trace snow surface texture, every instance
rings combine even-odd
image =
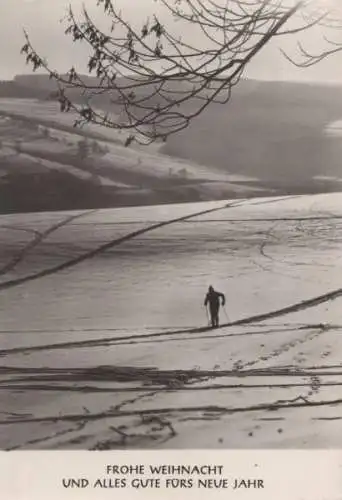
[[[215,448],[297,448],[342,447],[341,330],[341,242],[342,194],[321,195],[215,202],[65,213],[10,215],[0,217],[0,356],[0,447],[7,450],[20,449]],[[209,284],[226,294],[226,308],[220,312],[221,328],[210,330],[203,300]]]

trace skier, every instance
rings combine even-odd
[[[226,305],[225,304],[225,297],[223,293],[218,292],[214,290],[212,286],[209,286],[209,288],[205,298],[204,304],[205,308],[209,302],[209,306],[211,321],[211,325],[213,328],[219,326],[219,316],[220,300],[221,297],[222,301],[222,306]]]

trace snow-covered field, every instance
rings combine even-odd
[[[68,213],[9,215],[0,217],[0,356],[0,448],[5,449],[35,449],[192,448],[299,448],[342,447],[342,319],[341,295],[342,261],[341,244],[342,194],[323,195],[229,201]],[[203,298],[209,284],[226,294],[226,311],[221,311],[221,328],[208,330]]]

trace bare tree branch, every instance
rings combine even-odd
[[[88,73],[93,78],[82,76],[73,66],[65,75],[53,70],[34,48],[27,33],[22,51],[33,70],[44,69],[56,83],[61,110],[77,112],[76,126],[92,123],[118,130],[127,131],[127,146],[134,140],[144,145],[157,140],[166,140],[168,136],[182,130],[212,102],[225,103],[229,101],[233,89],[239,82],[251,60],[275,37],[298,34],[318,26],[340,30],[342,22],[329,11],[313,6],[313,1],[306,0],[157,0],[169,15],[170,21],[166,27],[155,14],[152,19],[144,20],[139,28],[134,27],[116,7],[113,0],[97,0],[98,8],[102,9],[110,27],[104,32],[94,21],[85,6],[79,19],[70,6],[65,21],[66,25],[65,34],[75,42],[86,44],[89,48]],[[325,36],[328,49],[319,54],[311,54],[298,42],[300,62],[283,52],[287,59],[298,66],[307,67],[318,62],[342,49],[342,43],[333,42]],[[177,21],[183,33],[191,32],[192,38],[178,36],[175,28]],[[96,105],[100,97],[106,99],[106,106]]]

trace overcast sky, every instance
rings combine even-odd
[[[78,61],[84,59],[85,49],[80,45],[76,46],[71,45],[64,33],[63,25],[59,21],[64,15],[69,2],[76,8],[82,4],[82,0],[27,0],[0,0],[0,78],[5,79],[12,78],[15,74],[31,72],[30,66],[26,66],[24,58],[20,53],[20,49],[24,42],[22,31],[24,27],[28,30],[32,40],[41,55],[46,56],[52,66],[61,71],[67,70]],[[279,46],[293,54],[296,39],[292,38],[279,38],[262,51],[249,66],[246,76],[260,79],[277,80],[304,80],[334,82],[342,83],[342,52],[309,69],[298,69],[286,61],[279,51]],[[153,0],[125,0],[127,14],[133,21],[145,18],[147,14],[157,7]],[[322,46],[322,30],[317,30],[305,35],[306,47],[316,49]],[[97,0],[85,0],[99,20],[104,16],[96,6]],[[322,2],[333,1],[342,3],[342,0],[315,0]],[[337,34],[342,42],[342,33]]]

